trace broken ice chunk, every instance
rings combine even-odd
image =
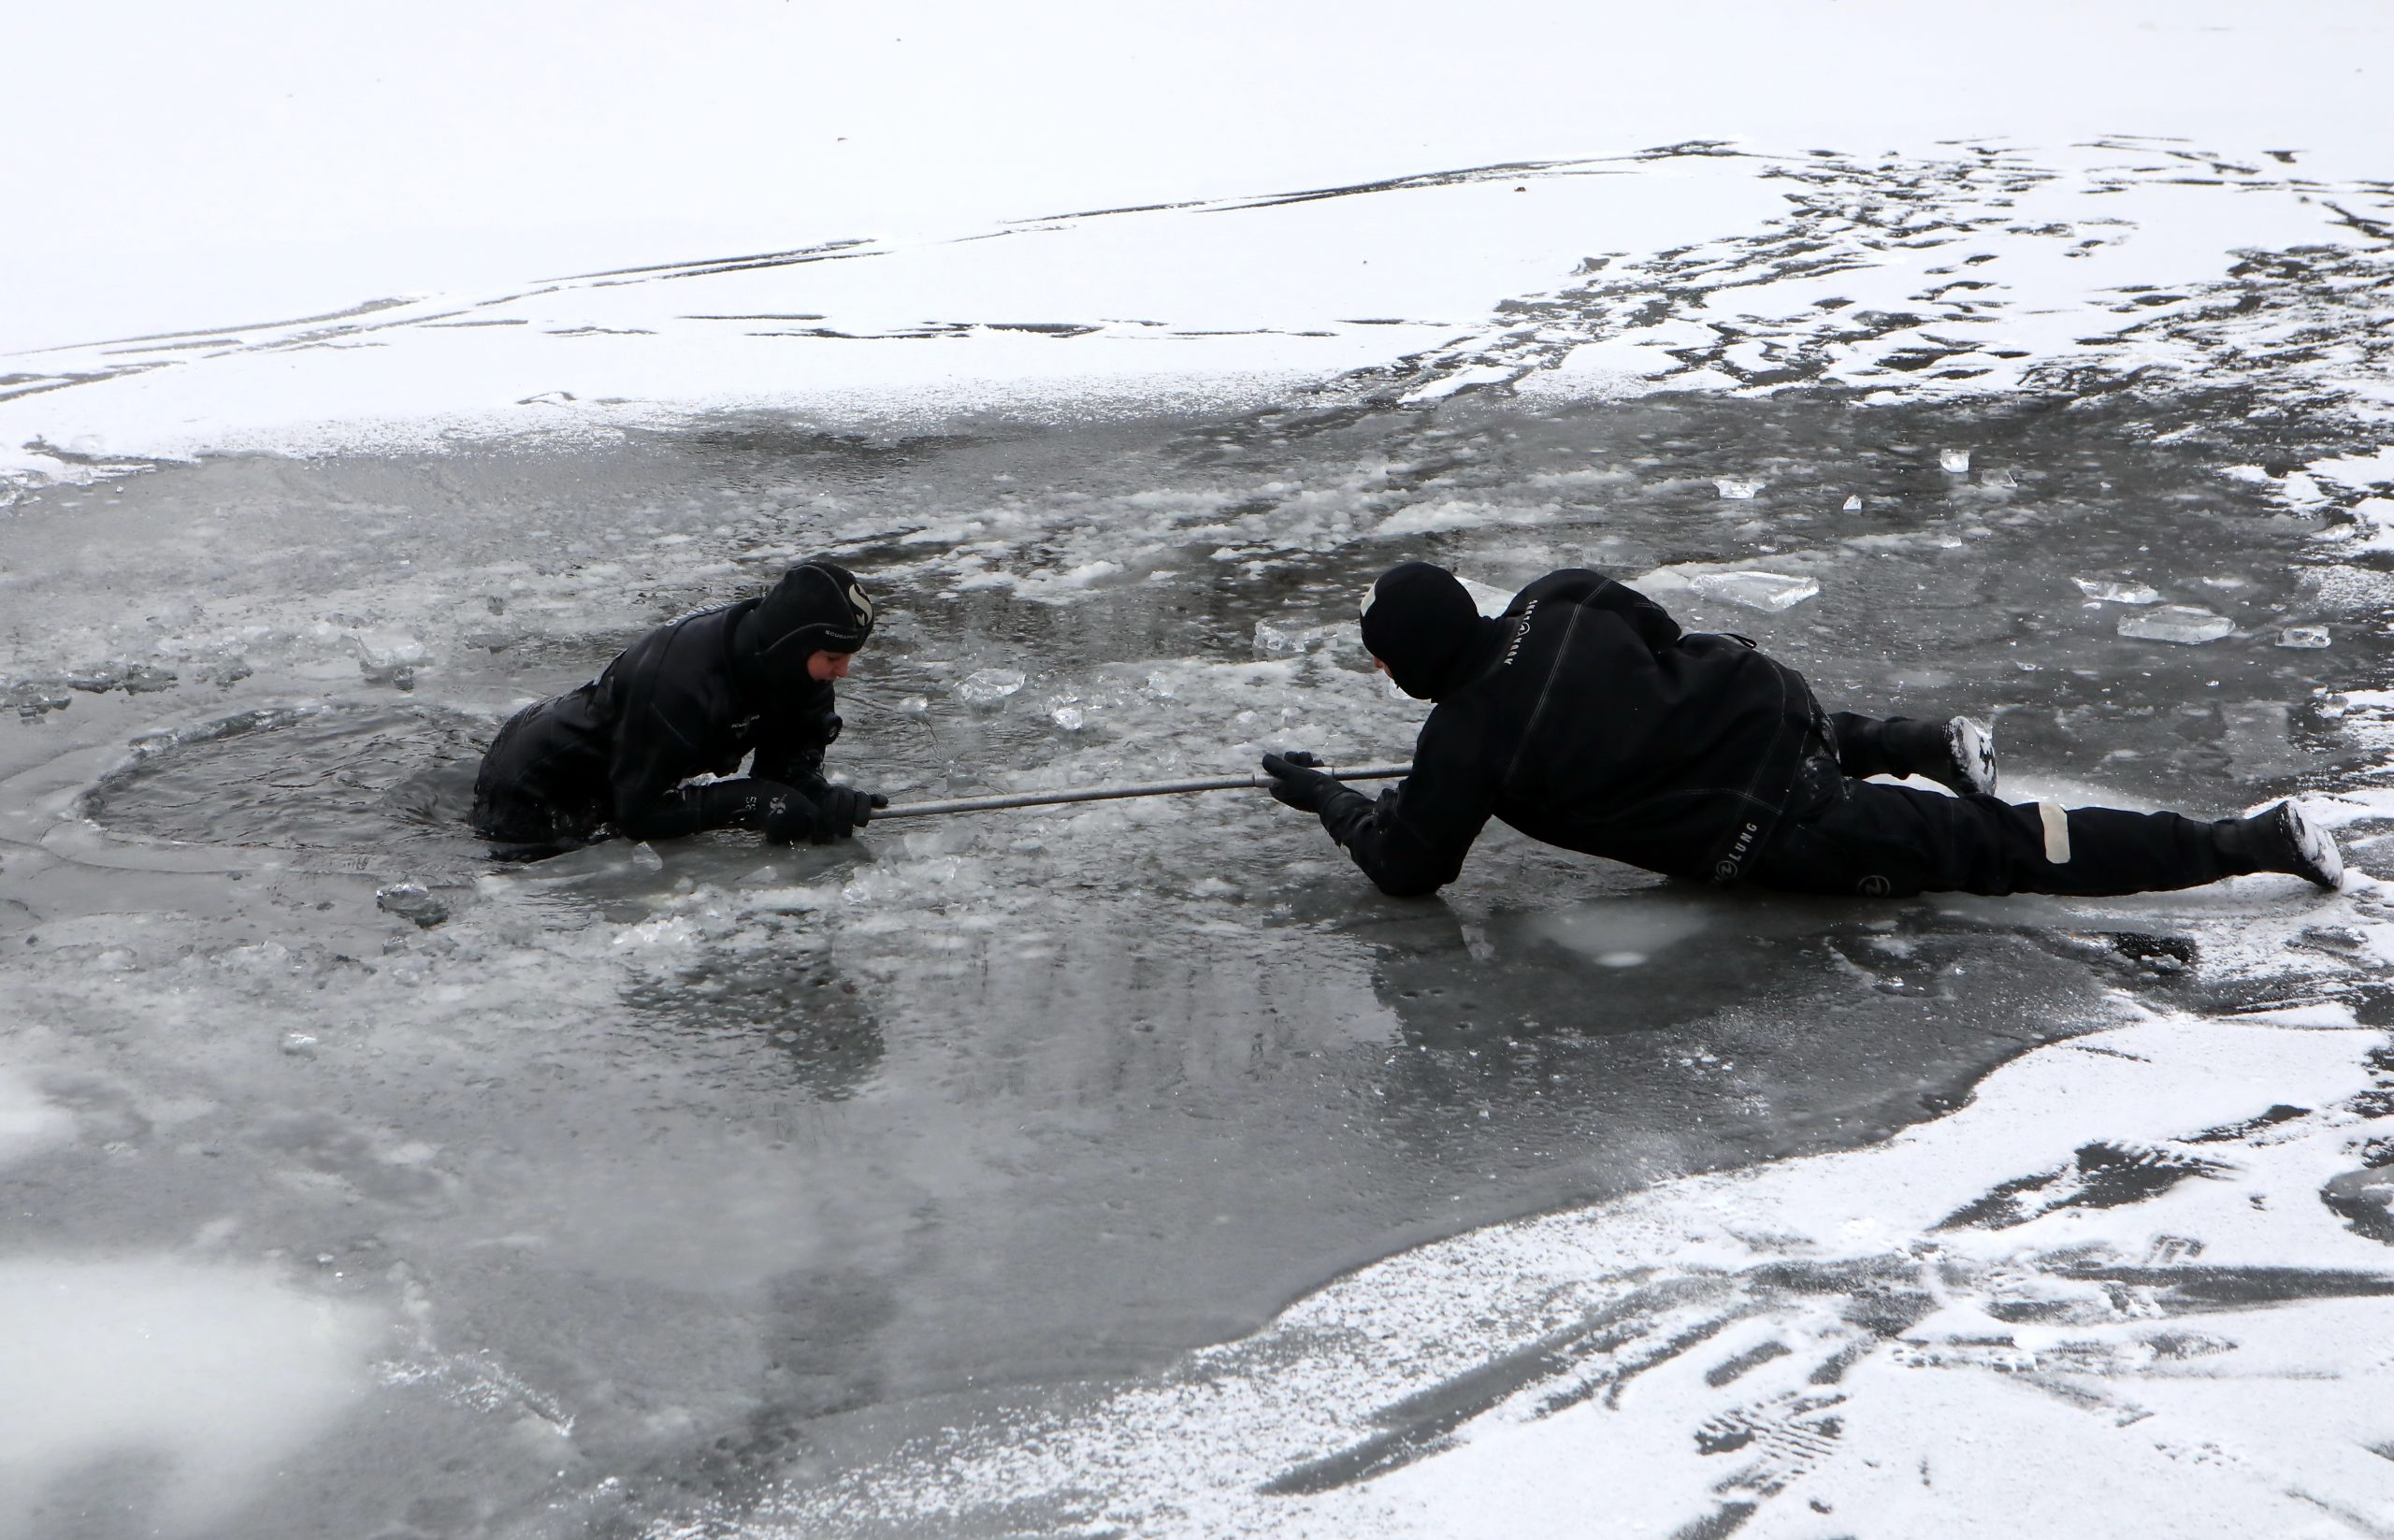
[[[957,693],[968,704],[976,706],[994,705],[1019,690],[1026,682],[1026,675],[1018,669],[985,669],[969,675],[957,685]]]
[[[2092,602],[2107,602],[2141,606],[2157,604],[2161,597],[2157,591],[2146,584],[2104,579],[2079,577],[2072,580]]]
[[[917,695],[903,698],[896,703],[895,710],[901,712],[911,714],[923,714],[929,711],[929,702],[927,698]]]
[[[1079,706],[1062,705],[1054,708],[1050,714],[1059,727],[1068,731],[1076,731],[1084,727],[1086,720],[1085,712]]]
[[[2189,644],[2206,643],[2231,634],[2235,626],[2229,619],[2197,606],[2171,605],[2122,617],[2115,629],[2121,637]]]
[[[1864,508],[1864,498],[1858,494],[1849,496],[1841,505],[1841,511],[1849,512],[1861,511]]]
[[[428,655],[425,644],[411,635],[394,632],[350,633],[343,639],[356,656],[362,676],[369,684],[391,684],[402,690],[412,690],[417,670],[427,662]]]
[[[2299,626],[2285,627],[2280,633],[2276,643],[2279,647],[2294,649],[2323,649],[2332,645],[2329,630],[2325,626]]]
[[[49,712],[66,708],[71,702],[62,682],[43,679],[12,682],[0,679],[0,705],[13,705],[22,719],[33,720]]]
[[[1300,626],[1279,621],[1264,620],[1257,623],[1254,633],[1254,651],[1259,657],[1286,657],[1298,655],[1334,642],[1346,627],[1336,624]]]
[[[1940,451],[1939,463],[1943,471],[1956,474],[1967,473],[1970,468],[1971,452],[1966,449]]]
[[[1820,593],[1819,584],[1815,579],[1765,571],[1739,571],[1704,574],[1692,580],[1691,585],[1699,595],[1760,611],[1781,612]]]
[[[1715,483],[1720,498],[1736,500],[1751,500],[1767,484],[1761,480],[1716,479]]]
[[[2016,489],[2018,483],[2012,470],[2002,468],[1981,472],[1981,482],[1983,485],[2001,489]]]
[[[449,916],[449,907],[419,883],[402,882],[379,889],[376,896],[378,908],[411,921],[423,928],[430,928],[443,923]]]

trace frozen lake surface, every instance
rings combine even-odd
[[[1595,1512],[1639,1534],[2017,1533],[2098,1510],[2115,1533],[2376,1533],[2394,1521],[2385,1156],[2388,660],[2387,188],[2309,183],[2283,159],[2122,142],[2065,151],[1754,159],[1707,148],[1442,176],[1315,197],[1060,220],[1020,241],[748,258],[13,360],[0,418],[23,443],[0,531],[0,1159],[16,1230],[0,1267],[0,1364],[50,1394],[1,1416],[0,1531],[82,1537],[1568,1533]],[[829,852],[724,835],[495,869],[454,824],[482,741],[517,703],[578,684],[659,620],[751,592],[817,552],[864,574],[885,620],[847,686],[834,767],[901,799],[1247,770],[1266,748],[1402,758],[1421,712],[1367,670],[1350,620],[1373,574],[1421,554],[1504,590],[1560,565],[1596,565],[1796,664],[1833,708],[1994,715],[2010,794],[2226,814],[2291,793],[2344,828],[2354,881],[2335,898],[2270,876],[2156,898],[1830,903],[1670,884],[1492,832],[1438,902],[1382,900],[1305,819],[1253,792],[880,826]],[[1359,309],[1331,278],[1263,317],[1203,293],[1133,318],[1072,284],[1198,230],[1259,218],[1275,258],[1392,249],[1390,231],[1486,218],[1552,194],[1537,223],[1573,258],[1454,314]],[[864,348],[846,396],[774,406],[739,399],[819,348]],[[438,900],[429,926],[377,904],[399,882]],[[980,310],[926,311],[963,274],[994,295]],[[213,392],[228,402],[204,444],[176,425]]]

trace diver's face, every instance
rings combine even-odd
[[[807,662],[807,671],[810,678],[818,683],[827,683],[846,678],[854,654],[818,650],[810,655]]]

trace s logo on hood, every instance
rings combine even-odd
[[[846,596],[859,629],[870,631],[874,623],[875,612],[872,601],[858,583],[851,583]]]

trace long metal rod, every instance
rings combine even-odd
[[[872,821],[876,824],[886,819],[1222,790],[1263,788],[1273,784],[1271,776],[1258,774],[1249,776],[1111,785],[1066,791],[1029,792],[898,805],[873,811]],[[1351,768],[1322,767],[1323,772],[1341,782],[1400,778],[1411,772],[1409,763]]]

